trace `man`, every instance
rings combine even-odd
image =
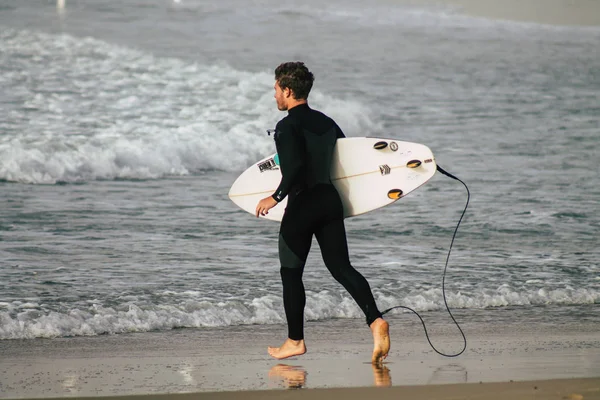
[[[336,140],[345,136],[336,123],[326,115],[309,107],[307,101],[314,79],[313,75],[302,62],[288,62],[278,66],[275,71],[275,97],[278,109],[289,113],[276,126],[275,139],[282,175],[281,183],[273,195],[262,199],[256,207],[256,216],[264,215],[288,195],[288,203],[280,226],[279,243],[280,272],[282,277],[284,307],[288,325],[288,338],[281,347],[269,347],[268,352],[274,358],[281,359],[304,354],[306,350],[303,331],[305,294],[302,278],[303,270],[310,249],[313,233],[317,238],[325,264],[335,279],[343,285],[364,312],[374,338],[373,363],[380,364],[387,356],[390,347],[389,326],[377,308],[369,285],[365,278],[350,265],[343,216],[343,207],[339,196],[330,179],[330,169]]]

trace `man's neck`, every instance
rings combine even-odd
[[[288,107],[287,109],[288,111],[295,107],[299,106],[300,105],[307,104],[307,100],[305,99],[298,100],[294,99],[288,103]]]

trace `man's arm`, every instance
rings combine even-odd
[[[297,132],[292,124],[282,119],[277,125],[275,136],[276,147],[280,162],[282,177],[280,184],[275,192],[272,196],[277,202],[281,202],[289,193],[304,169],[305,157],[305,147],[301,132]]]
[[[275,206],[288,195],[297,178],[302,172],[304,167],[305,153],[304,143],[301,136],[295,132],[292,125],[283,120],[276,127],[275,139],[277,151],[279,158],[282,177],[280,184],[274,194],[263,199],[257,204],[255,213],[257,217],[267,215],[269,210]]]

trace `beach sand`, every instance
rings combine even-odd
[[[165,396],[180,393],[195,393],[192,397],[222,399],[241,398],[248,399],[271,398],[283,399],[302,398],[314,399],[341,396],[346,399],[362,399],[372,396],[382,399],[401,398],[428,399],[600,399],[600,334],[595,323],[582,323],[557,327],[531,324],[482,323],[473,318],[462,326],[468,338],[467,351],[457,358],[445,358],[435,353],[427,343],[420,324],[405,315],[394,315],[389,319],[392,326],[392,349],[385,365],[375,369],[369,362],[372,343],[369,330],[358,320],[342,320],[308,323],[306,330],[308,354],[279,362],[267,356],[266,347],[284,341],[285,326],[244,326],[223,328],[186,329],[162,332],[32,340],[0,340],[0,398],[31,398],[153,395],[145,398],[187,398],[191,396]],[[428,329],[435,345],[445,352],[458,352],[462,347],[462,339],[456,330],[441,315],[429,315]]]
[[[441,0],[395,0],[405,4],[428,5],[451,5],[467,15],[498,19],[556,25],[600,26],[600,1],[594,0]]]

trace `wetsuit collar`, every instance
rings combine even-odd
[[[307,110],[310,109],[308,105],[308,103],[302,103],[288,110],[288,115],[293,115]]]

